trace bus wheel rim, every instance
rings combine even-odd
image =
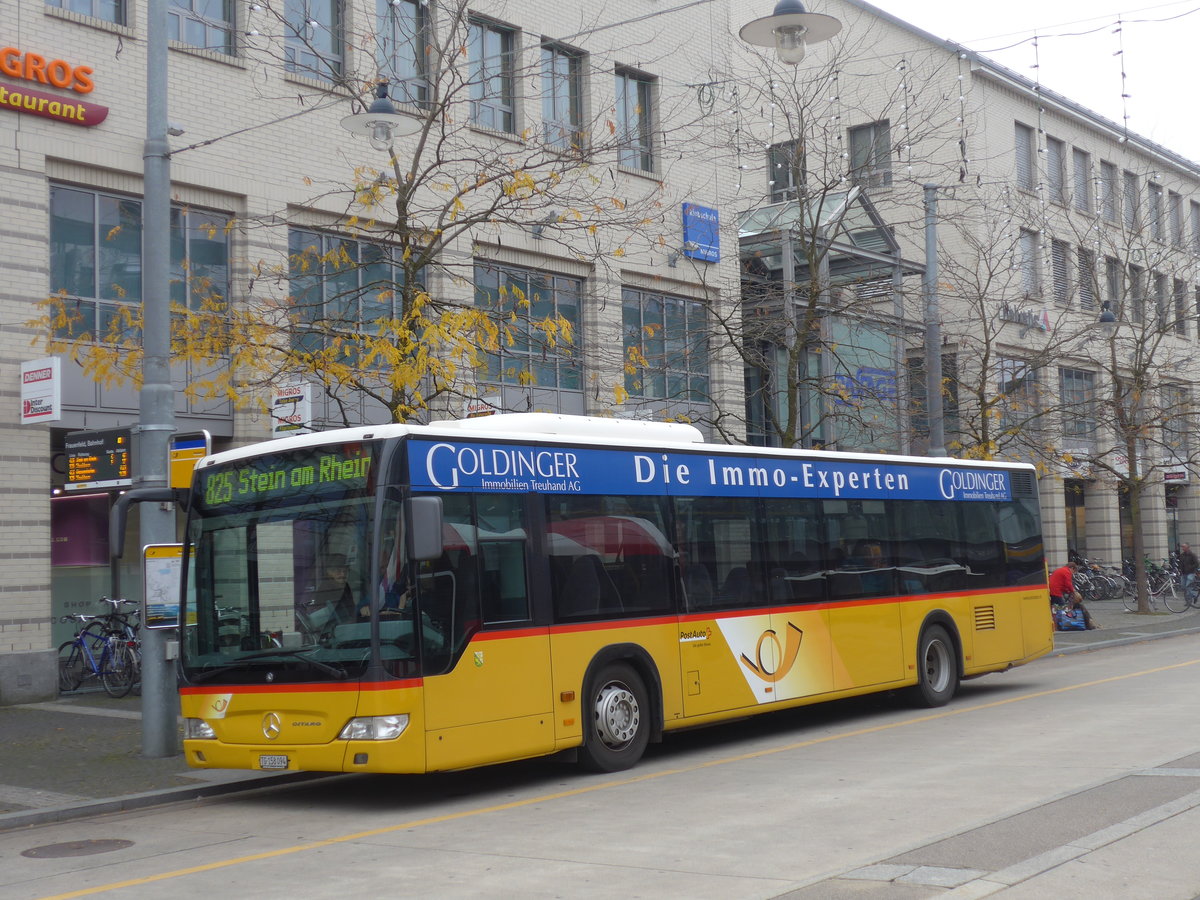
[[[619,749],[629,744],[637,733],[640,723],[640,709],[635,695],[623,684],[613,683],[604,687],[597,698],[596,709],[596,725],[598,734],[604,744],[614,749]]]
[[[949,678],[948,655],[945,646],[939,641],[932,641],[927,648],[925,662],[927,684],[935,691],[941,691],[946,687]]]

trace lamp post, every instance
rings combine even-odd
[[[143,362],[136,449],[140,488],[166,488],[168,481],[168,445],[174,429],[174,394],[170,370],[170,173],[168,134],[167,61],[168,0],[148,0],[146,48],[147,56],[146,135],[144,146],[143,225],[144,229]],[[167,659],[168,631],[141,627],[142,651],[142,753],[149,758],[171,757],[179,753],[177,722],[178,698],[173,665]],[[170,504],[146,502],[140,505],[140,545],[176,542],[175,511]]]
[[[799,0],[779,0],[772,15],[756,19],[743,26],[739,32],[739,37],[747,43],[759,46],[774,47],[781,62],[795,66],[804,59],[807,45],[828,40],[838,33],[842,27],[841,21],[832,16],[807,12]]]
[[[942,382],[940,314],[937,286],[938,282],[938,259],[936,221],[937,217],[937,185],[925,184],[924,191],[926,267],[923,280],[925,341],[926,405],[929,439],[927,454],[932,457],[942,457],[946,455],[944,428],[944,412]]]

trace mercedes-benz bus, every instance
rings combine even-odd
[[[691,425],[541,414],[505,414],[422,426],[391,424],[296,436],[209,455],[195,469],[186,535],[179,669],[187,762],[195,767],[419,774],[569,752],[592,770],[613,771],[636,764],[647,745],[676,729],[873,692],[904,690],[923,705],[946,704],[963,679],[1005,670],[1050,652],[1052,637],[1035,471],[1031,465],[712,444]]]

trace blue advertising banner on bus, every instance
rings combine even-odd
[[[915,465],[881,462],[674,452],[445,441],[413,440],[409,443],[409,477],[413,488],[426,491],[525,492],[580,494],[762,497],[799,497],[825,499],[899,499],[973,501],[1006,501],[1012,499],[1010,472],[962,466]]]

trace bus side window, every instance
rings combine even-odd
[[[747,608],[765,602],[765,591],[753,556],[755,501],[750,498],[700,498],[680,497],[675,502],[679,534],[676,540],[684,592],[688,610]]]
[[[485,624],[528,620],[530,616],[526,572],[526,537],[523,498],[515,495],[481,494],[477,496],[476,516],[480,563],[480,596]]]
[[[665,512],[662,499],[651,497],[623,498],[618,506],[599,496],[547,497],[547,537],[555,616],[567,619],[656,615],[672,610],[671,580],[675,550],[665,534]]]
[[[799,499],[777,500],[763,500],[763,521],[767,539],[764,554],[770,598],[775,603],[819,602],[826,599],[826,575],[821,539],[822,523],[817,501]]]

